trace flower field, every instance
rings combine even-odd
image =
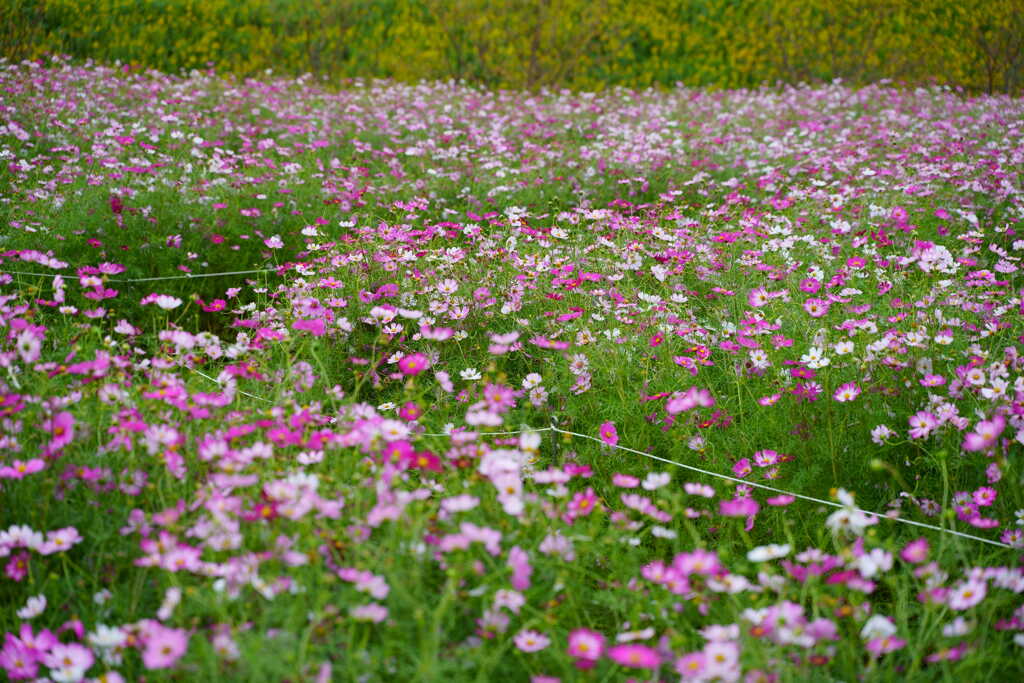
[[[1024,678],[1024,277],[1024,100],[1000,95],[966,99],[947,89],[824,86],[744,90],[489,91],[449,82],[358,82],[337,93],[311,78],[238,81],[202,71],[180,76],[56,60],[0,65],[0,664],[9,680],[482,681],[1012,681]]]

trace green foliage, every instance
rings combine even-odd
[[[456,78],[498,87],[531,88],[550,86],[595,89],[611,84],[638,86],[684,84],[732,88],[784,81],[828,81],[839,78],[855,85],[887,78],[907,83],[937,82],[976,91],[1019,93],[1024,65],[1024,3],[1020,0],[851,0],[839,3],[828,0],[654,0],[642,3],[621,0],[128,0],[10,0],[0,7],[0,23],[9,28],[0,39],[0,56],[17,59],[55,53],[149,67],[171,72],[215,65],[218,71],[248,76],[268,69],[289,73],[313,72],[331,77],[385,77],[405,81]]]

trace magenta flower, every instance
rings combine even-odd
[[[569,634],[567,651],[569,655],[577,659],[577,668],[589,668],[600,658],[604,650],[605,638],[601,633],[580,627]]]
[[[747,497],[742,497],[729,500],[720,501],[720,514],[724,516],[733,517],[749,517],[757,514],[759,510],[759,504],[751,498]]]
[[[618,434],[614,423],[610,421],[607,421],[600,426],[600,439],[606,444],[610,446],[616,446],[619,440]]]
[[[321,318],[315,318],[313,319],[300,319],[295,321],[292,325],[293,330],[310,332],[313,336],[323,336],[326,331],[325,321]]]
[[[607,656],[621,666],[632,668],[656,669],[660,666],[661,658],[657,651],[647,646],[640,644],[627,643],[614,646],[608,649]]]
[[[574,519],[577,517],[586,516],[590,514],[596,506],[598,501],[597,497],[593,489],[589,487],[585,492],[577,492],[567,506],[567,511],[570,518]]]
[[[624,488],[635,488],[640,484],[640,480],[635,477],[621,473],[615,473],[612,478],[613,485]]]
[[[7,634],[3,647],[0,651],[0,665],[5,671],[11,680],[19,680],[35,678],[38,673],[38,663],[37,652],[19,639]]]
[[[751,463],[748,458],[743,458],[734,464],[732,470],[735,476],[742,478],[750,474],[752,470]]]
[[[984,507],[991,506],[995,501],[997,497],[997,492],[993,487],[982,486],[973,492],[973,500],[975,504],[980,507]]]
[[[952,647],[945,647],[925,657],[925,661],[931,663],[946,661],[956,661],[962,658],[966,653],[968,649],[968,643],[962,642],[957,645]]]
[[[398,365],[403,374],[407,376],[413,376],[417,375],[425,370],[429,367],[429,361],[426,355],[422,353],[414,353],[402,357],[399,361]]]
[[[512,570],[511,584],[516,590],[523,591],[529,588],[530,584],[530,577],[533,571],[529,561],[528,553],[518,546],[514,546],[509,550],[508,565]]]
[[[927,540],[923,536],[910,542],[901,550],[900,557],[906,562],[913,564],[919,564],[926,561],[929,553],[929,545]]]
[[[43,428],[51,434],[52,438],[48,446],[48,450],[52,452],[60,449],[67,445],[73,440],[75,432],[74,428],[75,422],[73,415],[69,412],[63,411],[43,422]]]
[[[183,656],[187,649],[189,636],[185,630],[165,627],[157,622],[147,623],[145,645],[142,655],[143,664],[148,669],[162,669],[171,667]]]
[[[886,637],[875,638],[868,641],[866,648],[871,654],[877,656],[895,651],[903,648],[906,644],[905,640],[892,636],[884,636]]]
[[[407,401],[399,411],[399,417],[407,421],[412,421],[418,419],[423,413],[423,411],[418,404],[412,401]]]
[[[33,458],[27,461],[14,460],[10,466],[0,467],[0,479],[4,478],[21,479],[25,476],[38,472],[45,468],[45,462],[39,458]]]
[[[13,581],[20,582],[27,576],[28,572],[30,558],[30,554],[25,551],[21,551],[12,555],[10,559],[5,566],[4,574]]]
[[[932,413],[925,411],[919,411],[908,419],[909,427],[910,425],[909,436],[914,439],[925,438],[938,426],[938,418]]]
[[[681,574],[686,577],[695,574],[706,576],[715,575],[723,568],[716,552],[697,549],[691,552],[678,553],[674,558],[672,566]]]
[[[974,431],[966,435],[962,448],[968,451],[981,451],[986,450],[992,447],[1005,428],[1005,418],[1000,415],[996,415],[990,420],[983,420],[978,422]]]

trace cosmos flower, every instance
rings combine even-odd
[[[600,428],[600,439],[606,444],[610,446],[614,446],[618,443],[619,437],[614,423],[610,421],[605,421]]]

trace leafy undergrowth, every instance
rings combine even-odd
[[[841,87],[587,94],[488,92],[452,84],[369,83],[331,94],[304,80],[226,82],[206,73],[182,77],[55,62],[0,65],[0,213],[0,543],[1,665],[13,680],[816,680],[1013,680],[1024,674],[1022,449],[1024,441],[1020,219],[1024,101],[1002,97],[962,99],[947,91]]]

